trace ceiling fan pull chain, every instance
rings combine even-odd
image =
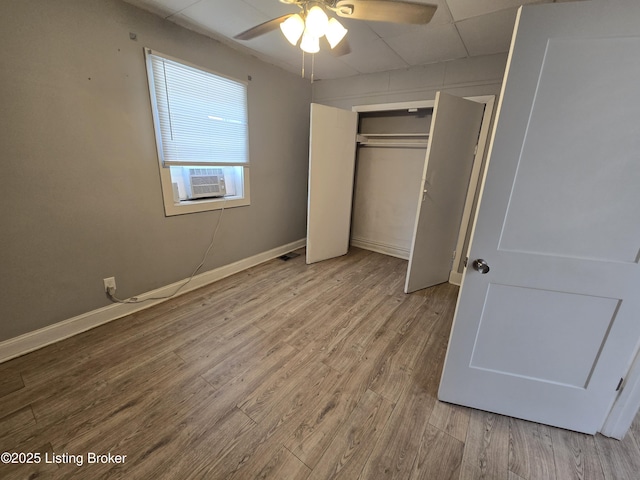
[[[304,63],[305,57],[305,53],[306,52],[302,51],[302,78],[306,77],[305,76],[305,61]]]
[[[311,82],[313,85],[314,81],[314,72],[315,58],[315,54],[312,54],[312,59],[311,76]]]

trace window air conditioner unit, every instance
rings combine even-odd
[[[223,168],[202,167],[183,167],[183,176],[187,197],[189,200],[212,197],[224,197],[226,192]]]

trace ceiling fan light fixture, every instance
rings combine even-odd
[[[336,47],[345,36],[348,31],[337,19],[331,18],[328,23],[328,26],[325,34],[328,41],[332,49]]]
[[[308,29],[305,29],[304,33],[303,33],[301,42],[300,47],[304,52],[309,53],[316,53],[320,51],[319,42],[319,38],[311,34]]]
[[[295,46],[302,35],[305,28],[304,22],[302,18],[299,14],[297,14],[290,17],[286,20],[280,24],[281,31],[290,43]]]
[[[306,24],[305,22],[306,29],[311,35],[317,38],[322,37],[325,33],[328,27],[329,20],[326,14],[322,8],[316,5],[311,8],[308,12],[306,16]]]

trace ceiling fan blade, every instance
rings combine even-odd
[[[278,28],[281,23],[294,14],[286,14],[263,23],[253,27],[239,34],[234,36],[233,38],[239,40],[250,40],[257,37],[270,32]]]
[[[391,0],[339,0],[336,4],[335,11],[340,17],[374,21],[411,24],[426,24],[431,20],[437,8],[437,5],[433,5]]]

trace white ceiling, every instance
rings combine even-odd
[[[426,25],[406,25],[339,18],[348,31],[347,37],[352,51],[338,58],[323,48],[315,57],[315,78],[337,78],[360,74],[399,69],[431,63],[504,52],[508,51],[517,9],[521,4],[550,3],[559,0],[409,0],[415,3],[437,4],[438,8],[431,22]],[[296,13],[299,8],[274,0],[124,0],[129,3],[152,12],[178,24],[209,36],[292,72],[300,73],[302,65],[302,53],[300,49],[289,44],[278,29],[252,40],[244,42],[233,40],[233,36],[263,22],[288,13]],[[307,54],[306,69],[310,70],[310,60]]]

